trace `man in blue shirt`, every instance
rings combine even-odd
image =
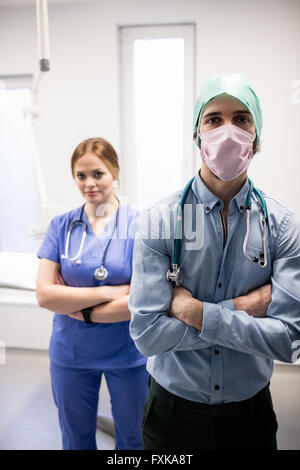
[[[147,368],[151,376],[150,387],[143,418],[143,449],[277,449],[276,436],[277,424],[269,389],[274,359],[291,363],[295,346],[300,338],[300,228],[294,214],[286,207],[261,190],[262,200],[258,198],[256,190],[251,192],[251,183],[247,175],[247,169],[258,148],[262,124],[262,115],[259,101],[250,83],[240,75],[222,76],[212,78],[204,84],[194,111],[194,138],[200,149],[202,165],[187,194],[184,215],[183,233],[187,227],[197,240],[192,243],[187,235],[182,237],[179,264],[184,274],[182,285],[176,286],[167,280],[166,274],[170,267],[174,248],[175,229],[173,221],[182,195],[182,189],[143,212],[134,248],[133,269],[129,306],[131,313],[130,333],[137,347],[148,359]]]

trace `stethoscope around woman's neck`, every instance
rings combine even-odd
[[[267,266],[267,231],[268,215],[266,203],[260,192],[254,186],[251,180],[248,177],[249,187],[245,204],[246,212],[246,221],[247,227],[243,245],[243,252],[245,257],[250,261],[259,265],[259,267],[264,268]],[[175,228],[174,248],[173,251],[171,267],[166,274],[166,279],[178,286],[182,284],[183,280],[183,269],[179,266],[179,262],[181,249],[181,238],[183,223],[184,205],[193,182],[195,178],[193,177],[184,188],[179,204],[178,209]],[[256,197],[263,215],[263,261],[259,261],[257,257],[252,258],[248,255],[247,246],[250,230],[251,198],[254,193]]]
[[[71,222],[68,227],[67,234],[65,250],[65,254],[61,255],[61,259],[65,259],[72,263],[76,265],[81,264],[81,260],[80,258],[87,232],[88,227],[86,222],[83,219],[83,215],[85,204],[84,204],[81,209],[79,218]],[[118,199],[118,208],[116,213],[116,217],[113,230],[105,247],[102,259],[102,265],[96,269],[94,273],[94,277],[99,281],[105,280],[108,276],[108,272],[104,265],[107,251],[118,224],[119,216],[119,211],[120,203]],[[69,257],[69,251],[70,237],[72,231],[76,225],[82,226],[82,235],[80,245],[77,253],[73,258]]]

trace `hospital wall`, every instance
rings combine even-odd
[[[262,103],[264,118],[261,149],[252,163],[250,173],[256,185],[262,188],[287,205],[300,217],[300,187],[299,183],[300,165],[300,57],[300,2],[296,0],[253,0],[249,2],[237,0],[216,0],[212,2],[200,0],[114,0],[96,3],[87,1],[71,5],[50,5],[49,12],[51,70],[42,81],[39,96],[40,115],[35,124],[37,140],[50,203],[73,208],[82,202],[74,185],[70,171],[70,157],[74,148],[82,139],[93,136],[102,136],[111,141],[118,151],[122,150],[120,126],[120,95],[118,25],[192,23],[196,24],[195,85],[195,98],[202,82],[213,74],[241,72],[246,75],[253,83]],[[37,63],[36,17],[34,5],[25,7],[0,8],[0,75],[33,74]],[[289,434],[298,435],[299,397],[299,366],[276,364],[271,386],[283,438]],[[46,348],[48,340],[44,330],[51,327],[51,318],[46,314],[40,322],[36,318],[44,312],[32,313],[35,317],[28,321],[26,309],[18,310],[9,332],[14,340],[12,346]],[[7,298],[12,295],[11,290],[6,292]],[[120,153],[122,169],[125,164]]]
[[[300,4],[298,0],[255,0],[248,2],[233,0],[208,2],[200,0],[114,0],[95,3],[86,1],[80,3],[49,6],[50,49],[51,69],[42,82],[39,96],[40,116],[35,125],[38,145],[50,203],[72,208],[82,201],[73,183],[70,171],[70,157],[75,146],[84,138],[101,135],[111,141],[119,152],[122,148],[120,138],[120,95],[118,25],[185,23],[196,23],[196,56],[195,97],[203,81],[214,74],[240,72],[248,76],[261,99],[264,116],[261,150],[252,163],[250,173],[257,186],[264,189],[286,204],[300,216],[299,204],[300,196],[299,176],[300,172],[300,101],[300,72],[300,30],[299,26]],[[34,5],[24,7],[0,8],[0,75],[28,74],[34,72],[37,64],[36,19]],[[121,169],[125,164],[120,153]]]

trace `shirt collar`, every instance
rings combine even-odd
[[[235,202],[240,212],[243,212],[245,210],[246,206],[246,204],[245,206],[247,196],[249,189],[249,179],[247,178],[244,184],[240,190],[237,194],[233,199]]]
[[[200,176],[200,172],[198,172],[192,184],[191,188],[198,200],[202,204],[204,204],[205,213],[209,213],[215,206],[223,208],[224,204],[222,200],[220,199],[214,194],[209,190],[203,181]],[[244,184],[238,193],[234,197],[230,203],[230,205],[235,204],[240,212],[243,212],[245,208],[245,204],[249,188],[249,182],[248,177]]]

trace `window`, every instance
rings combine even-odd
[[[24,106],[29,104],[30,96],[29,79],[22,80],[17,77],[0,77],[1,86],[0,91],[0,163],[1,167],[0,178],[0,251],[36,252],[38,242],[27,235],[36,224],[37,213],[36,200],[36,189],[30,137],[26,120],[23,113]]]
[[[175,191],[182,188],[195,171],[192,135],[192,122],[194,98],[194,25],[167,25],[165,26],[133,27],[120,27],[121,50],[121,188],[129,203],[141,206],[147,206]]]

